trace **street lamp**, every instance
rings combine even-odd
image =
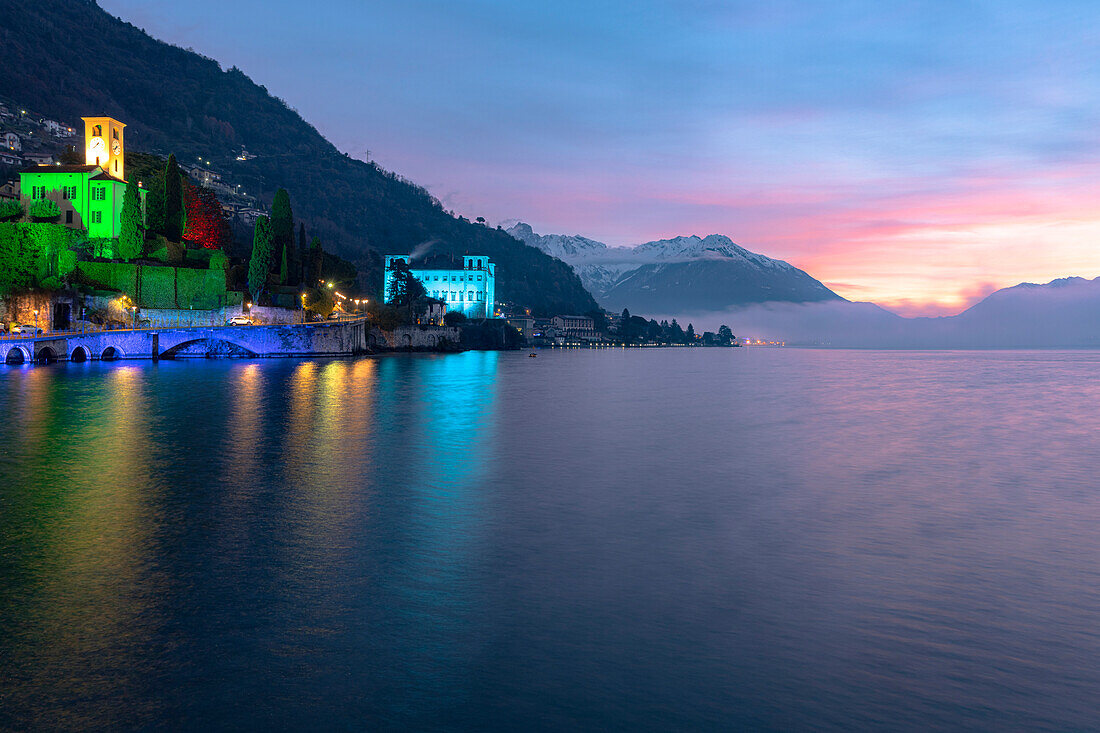
[[[34,309],[35,323],[35,336],[39,335],[38,334],[38,327],[39,309]]]

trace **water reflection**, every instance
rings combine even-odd
[[[1097,354],[898,354],[729,350],[570,353],[421,355],[343,360],[204,361],[9,368],[0,374],[0,728],[148,728],[211,724],[222,727],[455,729],[584,728],[591,729],[884,728],[912,720],[939,727],[1083,729],[1096,720],[1100,545],[1097,540],[1100,415],[1090,385],[1100,367]]]
[[[404,611],[398,622],[409,640],[396,672],[419,688],[433,691],[403,703],[424,721],[436,719],[440,711],[453,709],[471,696],[471,675],[460,671],[477,657],[477,650],[485,640],[478,635],[481,594],[477,591],[478,556],[496,520],[487,505],[487,480],[496,459],[498,408],[496,393],[498,352],[476,352],[449,357],[430,357],[407,362],[408,372],[399,377],[408,412],[401,440],[405,443],[403,468],[399,480],[407,484],[409,538],[401,562],[401,581],[395,589],[394,607]]]
[[[230,418],[225,428],[229,436],[228,447],[229,462],[227,468],[234,477],[240,477],[240,486],[258,488],[263,474],[262,457],[262,444],[265,437],[266,419],[264,393],[265,382],[261,366],[255,362],[238,366],[231,374],[234,378],[231,383],[233,389],[227,400],[231,410]],[[216,431],[220,426],[215,425],[210,427]]]
[[[5,579],[24,577],[30,582],[4,586],[14,593],[3,606],[2,625],[9,646],[6,657],[18,673],[6,677],[5,705],[34,710],[33,701],[47,695],[57,706],[27,721],[39,726],[80,727],[112,723],[105,710],[85,711],[82,700],[111,698],[137,716],[152,714],[158,703],[139,694],[151,660],[145,654],[158,628],[154,596],[160,580],[145,562],[144,551],[157,519],[149,504],[148,456],[141,437],[148,433],[148,398],[137,369],[120,368],[107,375],[94,398],[45,369],[24,371],[20,383],[6,385],[19,391],[24,399],[21,408],[12,411],[21,446],[19,466],[5,466],[3,555]]]

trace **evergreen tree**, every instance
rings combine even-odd
[[[386,301],[396,307],[410,307],[420,298],[427,294],[423,285],[411,272],[407,264],[395,264],[392,269],[392,275],[389,290],[386,295]]]
[[[288,263],[293,261],[294,233],[293,218],[289,195],[285,189],[281,188],[275,194],[272,207],[271,220],[272,237],[274,243],[276,260],[274,264],[279,267],[280,283],[287,283]]]
[[[308,245],[304,223],[303,221],[299,226],[299,231],[298,244],[295,250],[295,258],[291,265],[291,275],[293,279],[293,284],[302,283],[305,277],[303,266],[304,262],[308,257]]]
[[[674,318],[669,327],[669,343],[684,343],[684,334],[683,330]]]
[[[631,337],[630,328],[630,323],[631,315],[628,309],[624,308],[622,312],[621,317],[619,332],[621,340],[625,343],[629,342]]]
[[[146,215],[145,224],[148,231],[157,235],[163,235],[165,228],[165,180],[163,172],[157,172],[150,181],[150,186],[146,201]]]
[[[257,303],[259,296],[266,287],[274,255],[274,247],[270,220],[266,217],[261,216],[256,221],[252,254],[249,263],[247,279],[249,291],[252,296],[253,303]]]
[[[142,228],[142,215],[140,198],[135,177],[131,177],[126,186],[121,211],[120,235],[118,241],[118,250],[120,258],[127,261],[134,259],[142,254],[144,239]]]
[[[695,332],[693,324],[689,323],[689,325],[685,334],[685,343],[691,345],[695,343]]]
[[[323,251],[321,242],[319,238],[315,236],[312,239],[310,247],[309,270],[307,284],[310,287],[317,287],[319,281],[323,276]]]
[[[185,225],[184,208],[181,177],[182,175],[174,154],[170,154],[166,165],[164,181],[165,201],[164,209],[165,215],[164,234],[170,241],[177,242],[181,240]]]

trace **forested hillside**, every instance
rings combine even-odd
[[[109,15],[89,0],[0,0],[0,93],[42,113],[75,125],[83,115],[111,115],[126,123],[126,149],[162,154],[173,152],[183,161],[205,158],[267,203],[280,186],[289,190],[295,213],[328,248],[357,264],[366,287],[381,290],[380,254],[408,251],[431,240],[436,255],[486,254],[498,263],[498,299],[526,304],[540,313],[585,312],[597,306],[570,267],[500,231],[452,217],[426,190],[378,167],[343,155],[295,112],[235,68],[223,71],[215,61],[151,38],[141,30]],[[244,161],[235,160],[243,145],[255,158]]]

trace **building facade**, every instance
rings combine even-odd
[[[61,209],[61,223],[72,228],[85,229],[92,238],[117,238],[121,231],[121,212],[126,183],[122,176],[124,153],[122,135],[123,124],[106,117],[86,118],[86,165],[40,165],[20,171],[20,196],[28,205],[37,200],[48,199],[55,201]],[[139,196],[144,211],[146,191],[140,189]]]
[[[562,316],[554,316],[551,322],[553,328],[565,336],[585,340],[595,340],[598,336],[594,328],[594,322],[592,318],[585,316],[566,315]]]
[[[428,296],[443,302],[447,312],[461,311],[467,318],[492,318],[495,298],[495,265],[485,256],[464,256],[462,269],[423,269],[410,267],[410,272],[424,286]],[[408,255],[385,255],[384,298],[388,303],[395,264],[406,265],[410,259]]]

